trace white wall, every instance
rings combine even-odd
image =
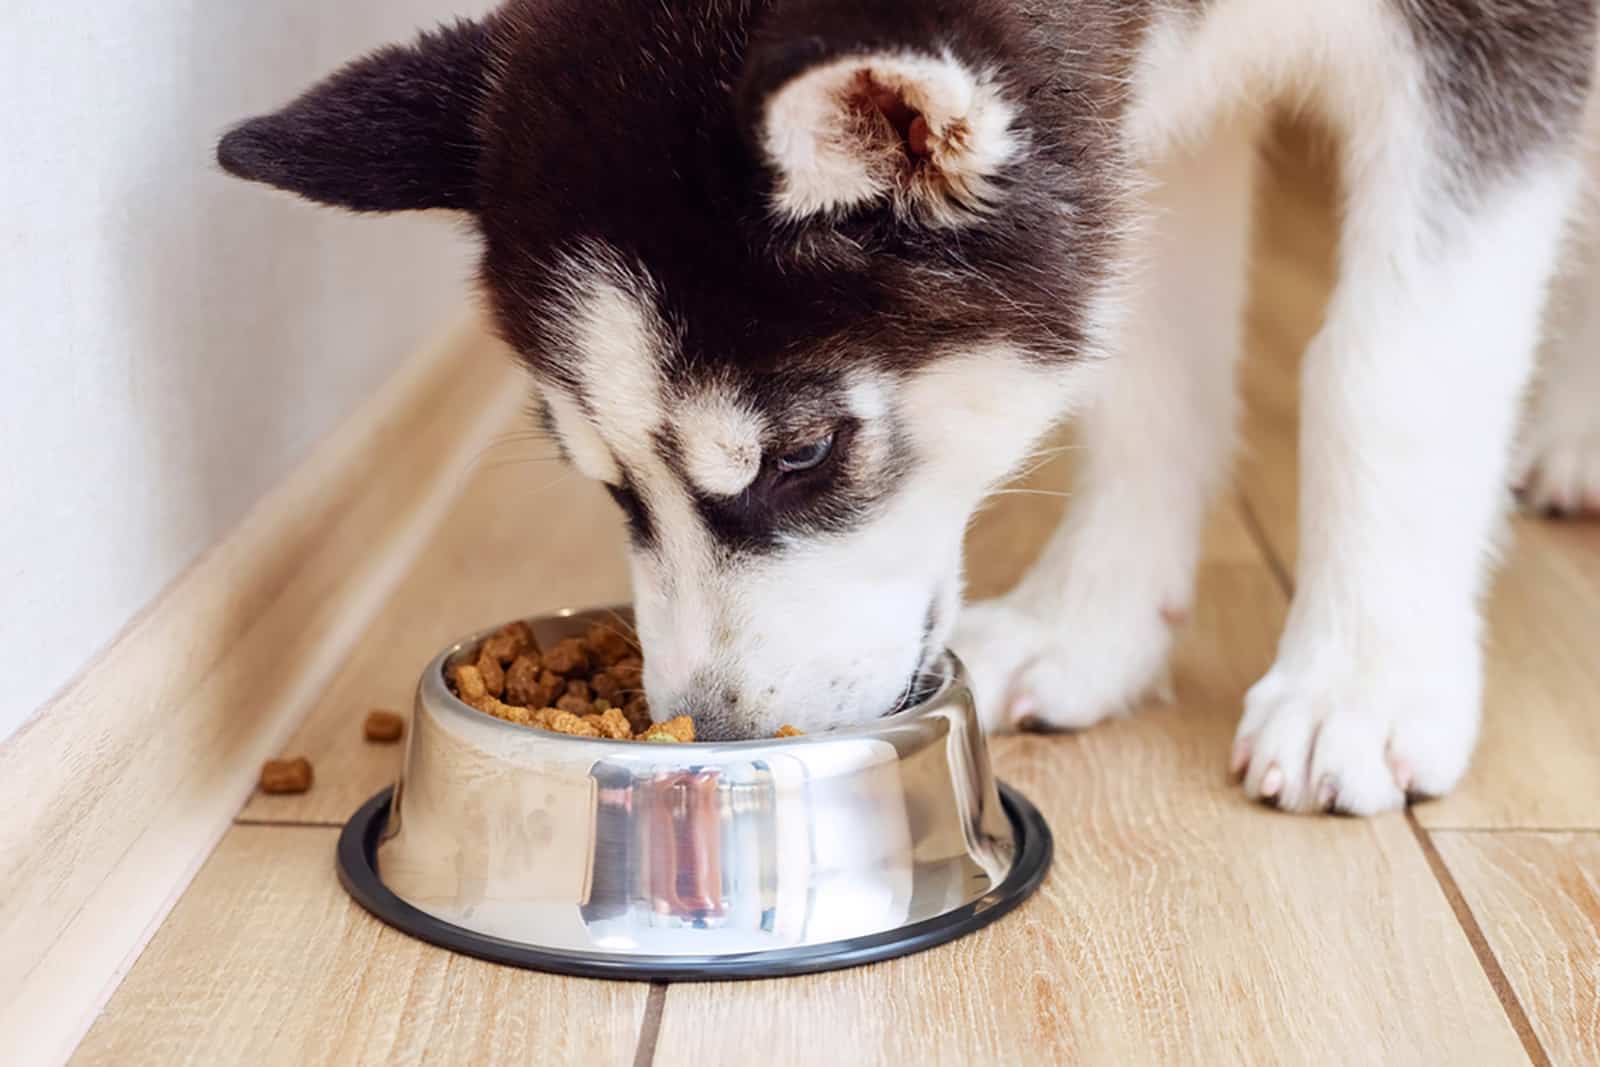
[[[484,10],[484,0],[133,0],[90,5],[4,0],[0,13],[0,331],[0,679],[0,739],[9,734],[287,472],[460,303],[469,269],[468,246],[445,220],[347,219],[223,177],[212,162],[213,140],[232,121],[274,107],[348,57],[456,13]]]

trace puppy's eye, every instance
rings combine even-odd
[[[814,441],[780,455],[776,461],[776,469],[782,473],[796,473],[815,469],[828,459],[832,451],[834,442],[834,434],[830,433]]]

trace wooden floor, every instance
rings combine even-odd
[[[253,799],[120,987],[76,1055],[80,1064],[579,1063],[685,1065],[736,1063],[1024,1064],[1029,1063],[1600,1064],[1600,525],[1521,524],[1495,599],[1488,720],[1479,759],[1457,796],[1373,821],[1288,817],[1245,803],[1223,767],[1243,691],[1268,665],[1287,602],[1294,538],[1294,356],[1316,325],[1329,274],[1328,191],[1292,137],[1269,156],[1250,331],[1248,456],[1213,525],[1199,603],[1177,657],[1175,702],[1077,736],[1003,738],[993,746],[999,773],[1035,799],[1057,834],[1056,866],[1038,896],[1009,918],[967,939],[911,958],[824,976],[758,983],[645,986],[546,977],[448,955],[408,940],[373,921],[345,898],[332,871],[336,827],[395,774],[400,751],[364,744],[359,723],[369,705],[405,706],[423,660],[457,634],[504,615],[625,595],[618,530],[603,497],[540,458],[537,444],[511,439],[483,459],[459,505],[289,746],[315,761],[318,783],[306,797]],[[1011,583],[1061,509],[1052,497],[1003,496],[973,532],[973,582],[981,595]],[[1032,476],[1036,486],[1065,486],[1065,461]]]

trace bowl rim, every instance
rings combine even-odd
[[[1052,867],[1055,850],[1054,834],[1042,813],[1024,793],[997,779],[994,784],[1001,809],[1012,826],[1015,848],[1008,874],[984,895],[917,923],[855,937],[805,946],[725,955],[643,955],[578,951],[543,947],[533,942],[511,940],[441,919],[404,899],[383,880],[378,859],[379,841],[393,809],[396,787],[387,787],[372,796],[347,820],[337,839],[335,863],[338,879],[352,900],[378,920],[405,935],[452,952],[503,965],[555,974],[607,980],[695,982],[782,978],[843,969],[914,954],[963,937],[1007,915],[1036,892]]]
[[[445,668],[453,658],[486,640],[502,627],[518,621],[531,623],[605,614],[631,614],[631,606],[599,605],[587,608],[571,607],[511,619],[473,632],[453,642],[429,661],[418,684],[418,698],[421,703],[445,707],[457,714],[551,744],[583,743],[642,754],[640,742],[564,734],[506,720],[472,707],[451,691],[445,679]],[[823,744],[877,735],[892,727],[908,724],[957,703],[973,704],[974,699],[970,679],[962,660],[948,647],[940,652],[934,662],[945,667],[940,684],[924,698],[904,709],[867,721],[814,734],[729,741],[698,741],[682,743],[699,752],[715,749],[754,749],[776,745]],[[649,746],[662,753],[680,751],[678,746]]]

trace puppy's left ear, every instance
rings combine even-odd
[[[223,169],[236,176],[291,191],[313,201],[369,213],[439,208],[473,211],[477,205],[477,173],[480,148],[478,120],[492,65],[491,29],[487,23],[463,21],[421,36],[413,45],[387,47],[349,64],[277,112],[244,122],[222,137],[216,155]]]
[[[740,93],[741,108],[753,142],[773,173],[772,206],[776,214],[794,221],[839,214],[870,205],[891,205],[898,214],[934,224],[954,226],[997,205],[1004,171],[1024,148],[1016,109],[992,60],[933,38],[898,45],[856,17],[841,26],[822,26],[815,32],[783,24],[753,45]]]

